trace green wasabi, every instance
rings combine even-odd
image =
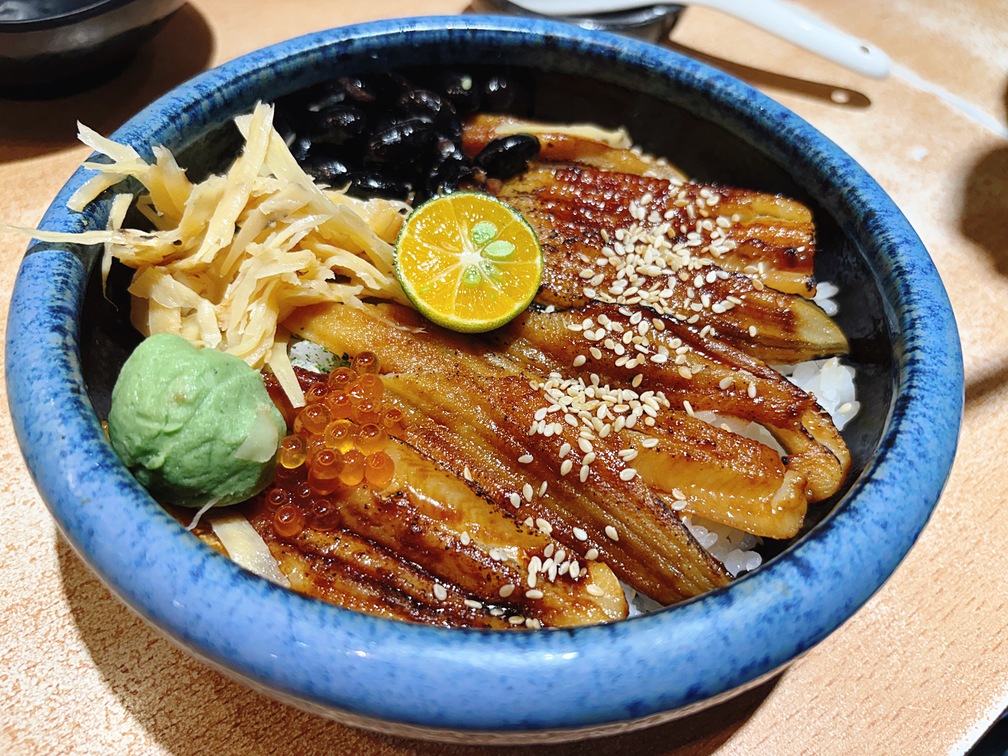
[[[197,349],[180,336],[161,334],[144,339],[125,363],[113,389],[107,428],[113,448],[137,479],[160,502],[190,507],[220,506],[241,502],[262,490],[273,477],[279,444],[287,429],[282,416],[270,398],[260,374],[238,358],[213,349]]]

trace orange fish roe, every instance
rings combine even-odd
[[[379,371],[379,365],[377,356],[373,352],[365,351],[357,355],[352,362],[352,368],[359,374],[365,374],[370,373],[377,374]]]
[[[292,504],[287,504],[279,508],[274,512],[273,519],[273,526],[276,533],[282,537],[290,537],[299,533],[304,529],[305,519],[303,511],[298,507]]]
[[[281,443],[278,455],[278,463],[285,468],[290,469],[296,468],[304,463],[306,456],[306,444],[302,437],[294,435],[289,435],[284,438]]]
[[[325,381],[317,380],[305,386],[306,405],[293,415],[292,432],[282,440],[276,477],[261,497],[271,514],[274,533],[283,538],[295,537],[307,527],[319,530],[330,530],[339,526],[339,497],[348,488],[364,485],[377,489],[387,486],[394,476],[395,464],[385,450],[391,437],[404,429],[404,418],[400,409],[383,407],[384,384],[379,374],[379,362],[372,352],[363,352],[354,359],[351,367],[341,367],[331,373]]]
[[[353,369],[346,367],[341,367],[330,373],[327,383],[331,391],[340,396],[346,393],[347,388],[357,380],[357,374]]]
[[[343,453],[350,451],[355,446],[356,425],[348,419],[344,418],[333,421],[327,426],[322,434],[327,444]]]
[[[391,481],[394,471],[394,462],[387,454],[382,451],[376,451],[365,458],[365,480],[370,484],[378,488],[383,487]]]
[[[344,455],[344,464],[339,476],[339,481],[348,486],[355,486],[361,483],[364,479],[365,455],[356,449],[352,449]]]
[[[387,430],[392,433],[398,432],[403,430],[405,426],[405,420],[402,412],[396,408],[392,408],[383,412],[382,419],[382,423]]]
[[[384,428],[374,423],[369,423],[361,426],[357,433],[356,444],[357,449],[365,455],[372,455],[383,450],[388,442],[388,435]]]

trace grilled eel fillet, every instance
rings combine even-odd
[[[556,124],[535,122],[510,116],[483,113],[472,116],[463,124],[462,149],[470,156],[476,155],[492,140],[508,135],[530,133],[536,136],[540,144],[539,159],[551,162],[568,163],[574,162],[606,170],[638,175],[647,175],[665,178],[675,183],[684,183],[687,176],[663,159],[652,157],[630,149],[631,142],[627,134],[617,131],[603,132],[603,130],[580,127],[574,129],[558,128]]]
[[[346,608],[396,619],[449,627],[526,628],[581,626],[625,618],[629,612],[625,592],[611,569],[603,562],[580,560],[542,529],[500,512],[458,477],[395,438],[385,450],[396,466],[393,478],[383,490],[341,486],[328,497],[335,504],[322,521],[315,520],[294,537],[280,537],[273,528],[267,489],[244,506],[244,515],[266,544],[292,589]],[[168,506],[170,513],[208,545],[225,555],[229,554],[205,518],[191,527],[192,511]],[[297,414],[273,374],[264,374],[266,387],[288,422]],[[328,376],[295,368],[305,391]]]
[[[664,436],[657,447],[642,446],[643,438],[631,437],[637,452],[636,469],[648,469],[649,485],[666,494],[676,493],[677,509],[770,538],[792,538],[800,528],[809,502],[826,498],[840,489],[850,466],[850,453],[833,423],[811,397],[764,364],[724,344],[701,337],[670,318],[640,317],[645,310],[596,304],[582,310],[547,313],[530,310],[505,327],[478,339],[450,333],[431,325],[407,308],[385,305],[356,308],[323,305],[298,311],[288,324],[298,334],[338,351],[354,354],[368,347],[377,352],[386,370],[398,373],[440,373],[454,381],[463,373],[491,378],[501,375],[547,376],[574,372],[566,366],[583,361],[578,374],[598,376],[599,383],[616,390],[657,394],[667,406],[648,433]],[[775,436],[786,452],[784,460],[763,445],[700,421],[692,415],[706,410],[759,423]],[[478,401],[452,389],[443,393],[454,395],[463,406]],[[532,413],[545,403],[532,392]],[[636,357],[630,364],[623,361],[629,353]]]
[[[842,332],[820,308],[800,297],[814,294],[813,267],[815,240],[811,214],[806,207],[779,196],[712,185],[689,183],[655,173],[634,151],[623,150],[629,157],[621,162],[610,155],[621,151],[583,139],[563,137],[563,150],[553,149],[547,135],[537,163],[524,173],[502,184],[493,181],[487,187],[522,213],[538,233],[547,263],[537,303],[576,308],[594,299],[620,303],[641,303],[705,330],[763,360],[790,363],[847,352],[848,344]],[[501,127],[518,131],[522,122],[495,123],[492,117],[468,123],[465,139],[468,150],[476,150]],[[610,156],[600,169],[595,152]],[[574,165],[551,162],[562,159],[573,161]]]
[[[706,218],[713,230],[700,232],[663,218],[666,213],[675,212],[678,194],[701,189],[680,187],[659,180],[600,171],[587,167],[559,168],[538,167],[500,188],[499,196],[522,213],[538,234],[545,259],[544,281],[536,302],[557,307],[579,307],[596,300],[627,304],[642,304],[702,330],[767,362],[791,363],[848,352],[847,340],[837,325],[813,302],[765,286],[760,279],[747,273],[751,265],[727,245],[736,227],[723,228]],[[726,236],[705,245],[704,233],[715,234],[720,230]],[[632,202],[639,217],[634,223],[627,220]],[[650,204],[635,204],[651,196]]]
[[[714,338],[706,337],[672,318],[657,315],[644,308],[593,303],[582,308],[549,313],[530,309],[508,326],[487,336],[498,349],[522,358],[542,371],[564,371],[577,360],[584,372],[597,374],[612,387],[631,388],[634,382],[665,394],[672,407],[689,413],[709,411],[761,424],[774,436],[785,452],[787,471],[803,478],[808,501],[817,502],[837,493],[850,468],[850,454],[837,428],[813,398],[761,361]],[[766,537],[791,537],[793,533],[780,535],[779,525],[769,526],[739,510],[729,515],[719,509],[686,507],[686,511]]]
[[[632,447],[640,432],[627,427],[591,441],[595,458],[581,478],[585,455],[579,442],[579,429],[566,424],[550,435],[528,433],[537,412],[545,403],[540,385],[546,379],[501,355],[488,361],[487,344],[438,330],[417,332],[406,308],[322,306],[302,309],[287,321],[292,331],[337,352],[355,354],[367,348],[376,353],[383,367],[384,402],[396,405],[407,418],[400,439],[461,477],[503,513],[547,531],[583,564],[597,560],[609,565],[619,578],[661,603],[670,604],[728,584],[730,577],[722,565],[701,548],[676,514],[673,494],[653,490],[641,478],[622,479],[619,473],[632,467],[618,453]],[[751,493],[749,483],[776,490],[772,477],[757,475],[752,480],[734,481]],[[763,447],[736,436],[742,446],[758,453]],[[562,458],[570,457],[572,473],[561,473]],[[722,432],[697,420],[714,435]],[[666,432],[671,440],[676,428],[670,426]]]
[[[785,461],[764,445],[693,418],[691,409],[673,409],[672,401],[682,402],[684,375],[671,367],[648,376],[673,375],[665,390],[638,393],[629,388],[639,373],[616,368],[612,374],[627,383],[616,405],[625,405],[622,423],[596,404],[588,409],[589,445],[584,447],[585,412],[549,410],[567,395],[577,397],[576,383],[542,371],[559,364],[562,351],[536,353],[534,342],[571,341],[566,313],[532,314],[484,340],[458,336],[424,324],[412,311],[396,306],[353,307],[322,305],[297,311],[285,324],[294,332],[341,354],[375,350],[385,370],[386,393],[408,417],[404,441],[462,475],[499,507],[531,522],[545,521],[558,541],[582,556],[592,549],[626,582],[660,602],[670,603],[712,588],[709,556],[696,546],[675,512],[693,512],[767,537],[790,538],[800,529],[812,490],[805,473],[810,456],[833,465],[833,491],[842,483],[846,466],[805,432],[800,421],[807,411],[818,412],[813,401],[774,372],[736,352],[745,367],[733,373],[723,359],[730,349],[722,344],[694,358],[698,377],[710,370],[695,397],[700,405],[714,400],[710,382],[731,377],[735,384],[727,393],[754,418],[773,417],[785,432],[802,438],[806,448]],[[625,410],[645,396],[652,406],[631,420]],[[597,375],[579,395],[609,393]],[[749,384],[766,392],[768,409],[750,397]],[[791,408],[787,396],[801,401],[806,410]],[[610,305],[613,318],[625,316]]]
[[[324,527],[310,527],[290,538],[278,537],[271,525],[271,513],[261,495],[250,512],[249,521],[262,536],[294,589],[348,608],[389,617],[451,627],[531,627],[584,625],[624,618],[628,611],[625,595],[613,572],[603,563],[582,563],[571,569],[562,545],[540,530],[501,514],[460,480],[400,441],[392,441],[386,450],[396,465],[393,480],[379,492],[363,486],[339,489],[330,496],[336,504]],[[561,571],[547,568],[530,580],[530,563],[540,568],[551,559],[555,566],[568,565]]]

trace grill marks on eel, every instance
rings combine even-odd
[[[449,333],[424,323],[412,311],[396,306],[354,308],[324,305],[299,311],[288,323],[292,331],[341,353],[376,350],[386,371],[386,392],[409,417],[404,441],[461,476],[467,471],[474,489],[520,521],[546,521],[556,539],[581,555],[583,564],[593,548],[620,578],[659,601],[671,603],[728,582],[727,573],[694,542],[676,510],[696,513],[777,538],[794,536],[802,522],[811,488],[802,469],[800,448],[786,466],[775,453],[758,443],[702,422],[682,408],[684,399],[714,405],[718,394],[733,395],[737,414],[775,425],[803,440],[816,456],[843,465],[802,427],[805,413],[820,413],[812,400],[764,365],[723,344],[704,351],[701,337],[667,318],[666,335],[686,335],[699,382],[682,381],[678,371],[649,362],[649,375],[667,395],[670,406],[658,414],[654,425],[617,429],[591,443],[595,458],[582,482],[578,428],[555,416],[557,432],[528,434],[539,410],[548,404],[540,387],[551,370],[571,364],[571,324],[587,312],[614,321],[628,317],[609,304],[579,313],[528,313],[508,327],[481,340]],[[597,360],[589,370],[628,388],[637,373]],[[724,376],[731,376],[740,386],[732,394],[718,388]],[[562,471],[564,444],[573,463],[565,475]],[[749,398],[748,384],[755,384],[765,397]],[[627,462],[620,451],[634,449],[638,458]],[[630,480],[619,477],[622,471],[637,467]],[[611,525],[619,540],[606,533]]]
[[[522,213],[539,235],[546,261],[544,280],[537,302],[562,308],[586,306],[591,300],[646,305],[766,361],[790,363],[847,352],[848,344],[842,332],[821,309],[801,297],[814,295],[812,268],[815,244],[811,214],[804,206],[774,195],[710,185],[694,184],[602,170],[589,166],[560,166],[543,163],[498,187],[497,195]],[[618,245],[632,252],[627,265],[627,255],[612,254]],[[655,265],[641,264],[640,257],[660,258]]]
[[[527,434],[535,412],[543,403],[542,394],[529,384],[543,376],[525,369],[508,354],[491,354],[486,342],[432,328],[415,333],[423,325],[411,311],[398,307],[347,308],[323,305],[298,312],[288,324],[292,331],[338,352],[356,353],[369,344],[389,374],[384,376],[386,402],[394,400],[407,417],[404,441],[462,476],[467,468],[474,488],[500,509],[521,522],[547,522],[553,537],[587,564],[591,550],[622,579],[662,603],[672,603],[727,584],[731,576],[699,546],[674,512],[662,503],[641,481],[620,481],[619,472],[627,467],[616,455],[629,441],[620,442],[616,433],[597,447],[597,459],[584,483],[577,474],[560,475],[558,454],[564,441],[576,449],[577,435],[572,428],[549,438]],[[616,528],[619,541],[606,536],[606,527]],[[545,495],[538,495],[544,480],[548,483]],[[533,455],[530,463],[519,462],[527,453]]]
[[[561,312],[528,311],[507,327],[480,339],[442,332],[403,308],[319,306],[299,311],[285,324],[293,331],[338,353],[377,352],[385,371],[386,399],[403,410],[409,422],[392,448],[407,475],[382,492],[355,491],[345,503],[339,538],[309,534],[296,548],[269,540],[272,548],[297,564],[299,548],[312,566],[304,579],[340,582],[344,605],[437,624],[501,627],[530,622],[565,625],[623,617],[626,607],[614,575],[662,603],[672,603],[729,583],[727,571],[701,548],[680,521],[680,513],[691,513],[775,539],[797,534],[809,503],[839,491],[851,461],[838,430],[813,399],[784,379],[763,361],[790,363],[847,352],[844,334],[817,306],[802,299],[813,295],[814,230],[808,209],[783,197],[685,181],[673,168],[629,151],[576,137],[540,132],[541,160],[520,177],[487,187],[522,212],[541,238],[547,265],[537,304],[560,308]],[[649,394],[653,417],[595,433],[586,447],[583,428],[570,412],[545,412],[547,389],[570,388],[570,379],[550,382],[550,374],[594,376],[589,388]],[[521,571],[544,542],[578,556],[578,580],[558,580],[529,600]],[[764,445],[701,421],[694,414],[708,410],[756,422],[768,429],[785,450],[784,460]],[[466,150],[478,151],[508,119],[483,118],[466,125]],[[509,616],[472,608],[473,598],[506,609]],[[462,527],[480,531],[480,540],[459,540]]]
[[[342,606],[397,618],[447,626],[497,627],[524,626],[564,626],[602,622],[626,617],[627,607],[621,587],[610,569],[604,564],[587,565],[576,581],[568,574],[536,580],[538,593],[529,594],[527,565],[534,556],[555,552],[558,544],[550,537],[494,510],[460,479],[398,440],[385,449],[397,466],[393,480],[380,492],[363,486],[340,490],[336,515],[327,531],[308,529],[289,539],[279,538],[270,526],[266,507],[258,507],[250,520],[267,542],[296,590],[319,596]]]

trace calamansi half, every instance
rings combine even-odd
[[[419,312],[438,325],[460,332],[484,332],[504,325],[526,309],[538,291],[543,273],[543,256],[536,234],[519,212],[489,194],[461,191],[430,199],[412,212],[401,229],[395,246],[395,269],[400,284]]]

